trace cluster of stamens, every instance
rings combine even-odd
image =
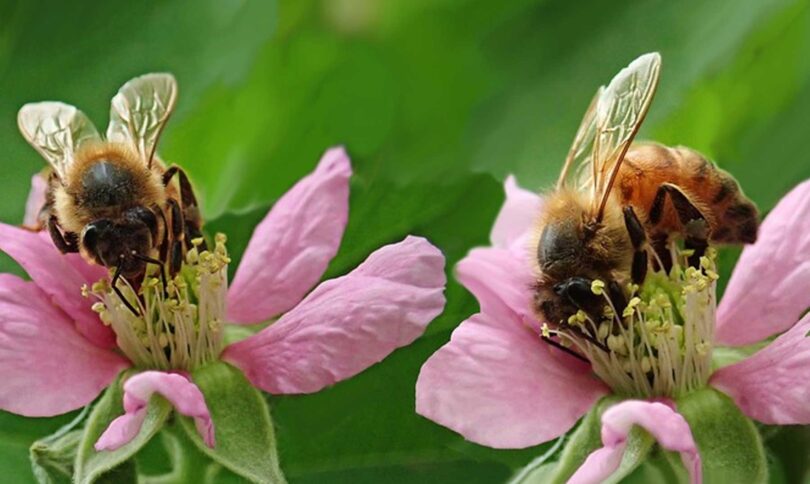
[[[104,324],[111,327],[116,335],[119,349],[136,367],[165,370],[192,370],[216,359],[222,349],[223,323],[225,315],[225,298],[227,290],[227,268],[230,261],[225,245],[226,239],[222,233],[215,237],[214,250],[202,250],[202,239],[192,240],[192,247],[188,250],[180,271],[164,285],[159,273],[155,271],[146,275],[137,292],[130,283],[122,278],[116,283],[127,304],[122,300],[106,278],[94,283],[91,288],[83,287],[83,295],[99,300],[92,306]],[[128,307],[127,303],[138,309],[137,314]]]
[[[704,385],[710,374],[715,321],[716,291],[715,251],[711,249],[700,260],[700,268],[676,264],[668,275],[660,271],[649,274],[643,286],[629,285],[630,300],[618,315],[617,307],[608,295],[603,281],[594,281],[591,288],[595,295],[603,297],[606,303],[603,314],[597,319],[581,310],[554,329],[543,324],[542,335],[545,339],[555,337],[558,344],[589,359],[594,373],[617,393],[628,396],[647,397],[662,396],[675,397]],[[682,261],[691,255],[690,251],[681,251]]]

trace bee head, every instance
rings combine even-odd
[[[104,219],[98,219],[86,225],[81,235],[81,245],[98,263],[107,267],[120,267],[121,273],[125,278],[135,280],[145,273],[146,263],[142,258],[148,255],[153,247],[153,243],[155,236],[156,226],[153,213],[142,207],[125,212],[124,217],[118,220]]]
[[[550,222],[545,225],[541,234],[537,248],[537,256],[539,267],[543,273],[556,279],[564,279],[578,274],[578,269],[581,265],[584,246],[581,228],[573,219],[559,219]]]

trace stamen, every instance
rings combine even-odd
[[[594,321],[592,317],[580,311],[554,329],[544,326],[542,338],[556,347],[564,346],[551,339],[553,335],[577,348],[576,356],[588,358],[594,372],[617,393],[634,397],[676,396],[705,385],[710,373],[714,333],[717,273],[715,267],[716,252],[711,247],[700,261],[700,268],[688,267],[686,262],[692,251],[683,251],[674,259],[674,265],[669,275],[661,271],[650,273],[642,288],[631,284],[626,288],[630,300],[619,315],[603,281],[594,281],[591,288],[593,293],[605,298],[605,309],[601,319]]]
[[[97,282],[85,293],[99,300],[92,306],[105,324],[111,326],[116,335],[119,348],[137,367],[165,370],[192,370],[218,358],[222,345],[222,324],[225,314],[225,298],[227,290],[227,268],[230,261],[225,245],[226,238],[219,233],[213,251],[200,250],[202,243],[197,243],[189,250],[178,274],[169,280],[162,264],[152,264],[137,293],[123,277],[109,282],[105,279]],[[135,310],[130,301],[137,301],[141,311]]]

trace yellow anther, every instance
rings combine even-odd
[[[188,250],[186,254],[186,263],[192,265],[197,264],[199,261],[199,253],[196,246]]]
[[[106,307],[104,303],[100,302],[96,302],[91,306],[91,310],[99,314],[106,310]]]
[[[641,360],[641,368],[644,373],[648,373],[652,368],[651,360],[648,356],[644,356]]]
[[[628,303],[626,307],[623,312],[623,317],[629,317],[633,315],[636,309],[642,302],[639,297],[633,297]]]
[[[191,242],[194,247],[198,247],[202,245],[204,242],[204,238],[202,237],[198,237],[193,239],[192,238]]]
[[[606,323],[601,323],[598,328],[597,333],[597,338],[601,341],[605,340],[607,337],[610,331],[610,324]]]
[[[99,317],[102,322],[104,326],[110,326],[112,322],[111,314],[107,311],[101,311],[103,312],[99,313]]]
[[[102,294],[106,292],[109,286],[106,279],[102,279],[92,284],[91,289],[92,292],[96,294]]]
[[[546,338],[550,338],[551,334],[550,328],[549,328],[548,324],[544,323],[543,324],[541,328],[541,332],[542,336]]]
[[[592,281],[591,288],[591,292],[596,295],[600,295],[604,294],[605,283],[598,279],[596,279]]]

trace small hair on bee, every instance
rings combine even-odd
[[[172,74],[158,73],[137,77],[124,84],[112,100],[110,120],[105,136],[101,135],[90,120],[75,107],[58,102],[27,103],[18,113],[18,124],[24,137],[50,164],[45,206],[41,209],[40,228],[46,228],[57,248],[64,253],[78,252],[89,262],[113,268],[112,286],[132,313],[138,314],[137,305],[125,298],[116,284],[122,279],[135,288],[140,284],[150,265],[156,265],[165,291],[167,284],[166,270],[173,274],[179,271],[183,255],[191,246],[191,240],[202,236],[202,222],[195,193],[185,172],[178,166],[166,167],[157,155],[157,144],[176,103],[178,86]]]
[[[629,284],[642,284],[650,270],[670,271],[673,264],[672,252],[675,243],[680,241],[689,253],[688,264],[697,268],[710,243],[738,244],[756,241],[758,222],[756,207],[743,193],[735,179],[702,155],[686,147],[668,147],[654,143],[633,143],[648,111],[658,84],[661,60],[657,52],[640,56],[617,74],[608,85],[598,89],[581,122],[554,189],[545,195],[532,244],[537,277],[534,287],[534,307],[539,316],[550,324],[568,325],[569,318],[579,313],[599,315],[605,310],[605,298],[591,291],[593,281],[606,281],[612,311],[626,303],[627,295],[622,288]]]

